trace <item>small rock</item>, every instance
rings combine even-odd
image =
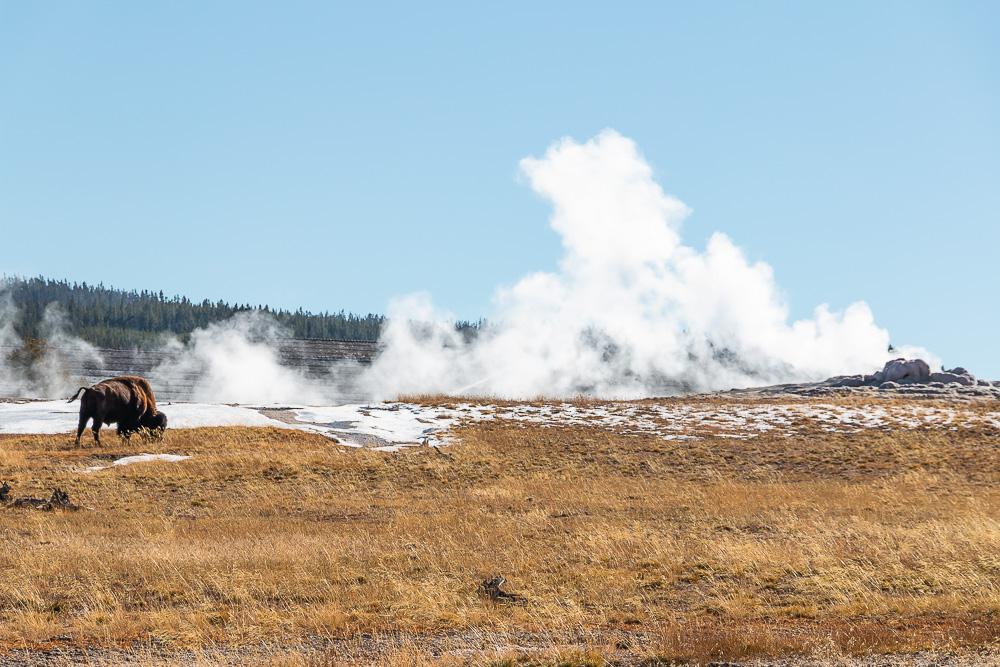
[[[523,599],[520,595],[504,592],[500,587],[506,582],[506,578],[499,576],[484,579],[479,588],[480,595],[489,599],[495,602],[517,602]]]

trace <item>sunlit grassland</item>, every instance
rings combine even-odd
[[[670,442],[654,436],[621,436],[594,426],[529,425],[500,421],[459,426],[447,455],[423,447],[388,453],[348,448],[316,434],[261,428],[169,429],[160,443],[121,442],[109,433],[103,447],[73,448],[71,436],[0,436],[0,478],[11,482],[14,495],[45,497],[58,486],[91,512],[0,510],[0,641],[4,647],[46,647],[54,637],[87,646],[233,647],[326,638],[345,647],[359,637],[391,635],[396,658],[430,664],[472,661],[556,660],[570,644],[586,648],[568,663],[728,659],[792,654],[837,655],[919,649],[991,646],[1000,634],[1000,433],[992,427],[827,433],[819,428],[791,438],[773,432],[745,440],[720,437]],[[152,451],[192,455],[187,461],[143,463],[86,473],[81,471],[123,455]],[[517,604],[499,604],[481,596],[478,584],[493,574],[507,577],[505,589],[523,597]],[[524,654],[525,637],[535,638],[541,653]]]

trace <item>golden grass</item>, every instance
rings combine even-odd
[[[345,448],[319,436],[293,431],[240,428],[168,430],[161,443],[119,443],[110,432],[103,447],[72,448],[70,436],[0,436],[0,469],[18,496],[46,497],[57,485],[91,512],[0,510],[0,651],[66,645],[156,651],[138,661],[172,663],[174,651],[293,643],[287,654],[242,654],[242,661],[264,664],[339,664],[343,654],[413,664],[644,664],[785,655],[852,655],[870,652],[990,647],[1000,635],[1000,456],[996,428],[803,435],[668,441],[649,436],[621,436],[593,427],[567,428],[488,422],[460,428],[449,457],[423,447],[395,454]],[[180,463],[152,462],[82,474],[82,468],[150,449],[193,456]],[[500,605],[479,596],[479,582],[499,573],[523,602]],[[211,654],[201,653],[187,664],[214,664]]]

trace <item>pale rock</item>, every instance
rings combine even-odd
[[[925,383],[929,381],[931,373],[928,365],[923,359],[906,360],[901,358],[887,362],[882,370],[874,373],[874,380],[881,385],[886,382],[892,382],[904,384],[919,383]]]
[[[973,386],[976,382],[974,378],[967,374],[957,374],[951,371],[941,372],[931,373],[930,378],[931,382],[954,383],[964,386]]]

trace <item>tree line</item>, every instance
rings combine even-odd
[[[230,304],[224,301],[195,303],[182,296],[166,297],[163,292],[118,290],[112,287],[39,278],[3,277],[0,281],[0,316],[5,309],[14,311],[0,320],[12,319],[15,333],[23,339],[43,340],[48,337],[51,323],[46,323],[46,310],[49,318],[57,317],[63,330],[98,347],[109,348],[149,348],[161,345],[167,336],[173,335],[185,343],[193,331],[230,318],[241,313],[256,312],[271,316],[295,338],[361,341],[377,341],[385,320],[384,316],[375,314],[359,315],[344,312],[316,314],[299,309],[295,311],[270,308],[266,305]]]

